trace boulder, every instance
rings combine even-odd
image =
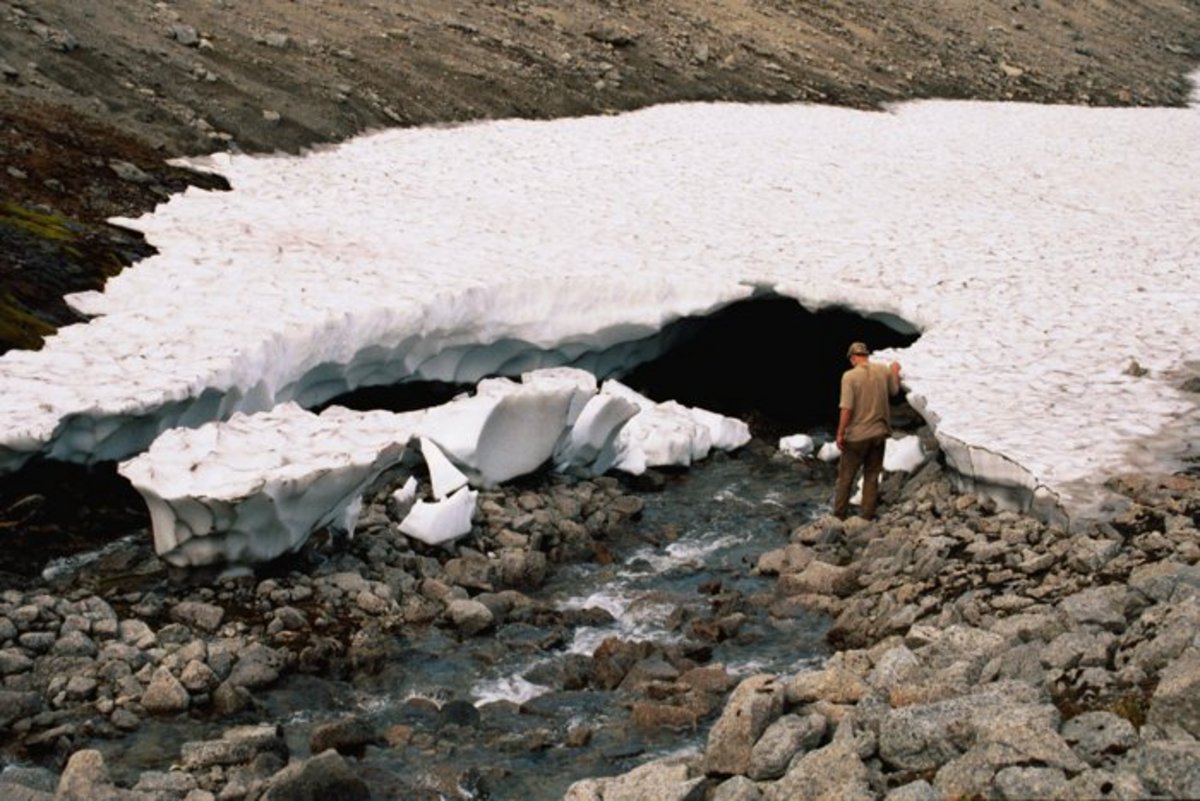
[[[1084,761],[1095,768],[1112,761],[1119,755],[1123,754],[1138,743],[1138,733],[1130,722],[1108,711],[1094,711],[1081,714],[1065,722],[1061,728],[1061,733],[1064,739]]]
[[[116,801],[121,797],[118,790],[109,783],[107,766],[100,752],[92,749],[84,749],[72,754],[60,778],[54,797],[55,801]]]
[[[1029,799],[1045,799],[1066,797],[1067,781],[1064,772],[1059,768],[1010,766],[997,771],[994,780],[994,785],[997,796],[1004,801],[1025,801]]]
[[[757,784],[744,776],[733,776],[716,787],[711,797],[711,801],[761,801],[762,795]]]
[[[702,801],[705,796],[706,781],[703,776],[691,777],[687,765],[669,760],[660,760],[640,766],[627,773],[617,777],[585,780],[572,784],[562,801]]]
[[[246,688],[250,690],[262,688],[273,684],[279,677],[279,669],[283,661],[282,656],[273,649],[261,643],[254,643],[241,651],[226,681],[230,686]]]
[[[822,670],[801,672],[786,684],[786,699],[791,704],[801,704],[821,700],[837,704],[853,704],[862,698],[870,689],[869,685],[852,672],[838,666],[831,666]]]
[[[813,713],[805,716],[790,714],[784,715],[769,725],[752,749],[747,775],[757,781],[776,779],[782,776],[796,754],[809,751],[819,745],[827,730],[827,721],[822,715]]]
[[[17,720],[37,714],[43,710],[45,703],[40,693],[10,690],[0,690],[0,727],[7,727]]]
[[[852,568],[842,567],[824,562],[812,560],[799,572],[782,575],[777,583],[777,591],[785,595],[815,594],[842,597],[848,596],[858,588],[857,571]]]
[[[1122,585],[1115,584],[1089,588],[1064,598],[1059,604],[1059,608],[1066,613],[1076,625],[1096,625],[1116,633],[1122,632],[1126,626],[1126,616],[1132,601],[1129,591]]]
[[[286,761],[289,751],[281,727],[271,724],[237,726],[227,731],[217,740],[184,742],[180,749],[180,757],[183,768],[193,771],[211,767],[246,764],[262,753],[273,754]]]
[[[156,669],[150,682],[142,695],[141,704],[150,714],[170,715],[185,711],[190,703],[190,697],[188,691],[172,673],[165,666]]]
[[[1051,705],[1039,703],[1040,697],[1035,689],[1024,683],[1007,681],[991,684],[972,694],[941,701],[891,710],[880,723],[879,752],[885,763],[899,769],[920,771],[936,769],[967,751],[987,732],[997,739],[1009,739],[1024,728],[1042,733],[1055,730],[1059,714]],[[1063,741],[1062,748],[1070,755],[1070,750]]]
[[[1119,766],[1121,770],[1135,773],[1144,785],[1148,795],[1158,795],[1173,798],[1200,799],[1200,742],[1158,741],[1145,744],[1131,752]]]
[[[476,600],[470,599],[456,599],[448,602],[445,613],[447,618],[459,631],[468,636],[472,636],[480,633],[491,627],[495,621],[494,615],[486,605]]]
[[[1162,670],[1158,684],[1151,699],[1147,721],[1158,726],[1178,725],[1194,737],[1200,737],[1200,649],[1193,647]]]
[[[223,607],[212,604],[195,601],[184,601],[171,608],[170,613],[172,620],[206,632],[214,632],[220,626],[225,614]]]
[[[793,762],[782,779],[768,786],[764,794],[764,801],[865,801],[876,798],[869,785],[869,772],[859,755],[852,737],[841,740],[837,740],[818,750],[810,752]]]
[[[315,725],[310,734],[310,753],[317,754],[332,749],[343,755],[361,757],[364,753],[367,746],[381,743],[381,737],[371,722],[359,716],[355,716]]]
[[[760,674],[743,680],[733,691],[721,715],[709,732],[705,754],[705,771],[709,774],[745,774],[749,770],[753,747],[767,728],[783,712],[785,688],[774,675]]]
[[[271,778],[269,787],[263,797],[263,801],[329,801],[334,798],[340,801],[370,801],[371,794],[367,785],[336,751],[328,750],[306,760],[291,764]]]

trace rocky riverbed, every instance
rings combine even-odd
[[[39,582],[0,595],[0,717],[6,733],[3,791],[31,798],[304,798],[316,786],[340,798],[558,798],[575,777],[612,773],[689,740],[697,744],[731,687],[756,664],[791,665],[824,654],[818,613],[773,616],[769,578],[749,575],[760,550],[780,543],[828,494],[829,467],[794,462],[757,443],[734,458],[718,456],[693,472],[657,473],[630,480],[539,475],[486,495],[474,533],[451,549],[425,547],[399,534],[392,492],[404,476],[385,476],[371,492],[358,535],[349,543],[317,540],[299,555],[256,576],[226,578],[194,572],[170,574],[152,554],[145,531],[120,539],[87,562],[56,561]],[[718,536],[692,542],[681,529],[692,520]],[[649,579],[643,593],[618,589],[638,572]],[[765,504],[740,489],[750,475]],[[692,476],[713,478],[685,495]],[[730,662],[743,652],[757,654],[739,667]]]
[[[621,631],[603,603],[563,603],[551,591],[588,564],[607,578],[636,553],[666,553],[682,534],[654,509],[687,478],[658,473],[637,482],[540,476],[490,494],[475,533],[452,549],[427,549],[397,533],[388,477],[375,488],[359,534],[351,543],[319,542],[269,575],[237,578],[166,574],[141,536],[124,539],[89,564],[0,596],[0,716],[7,734],[0,796],[25,799],[116,798],[141,799],[460,798],[682,799],[1195,797],[1200,790],[1200,652],[1195,633],[1200,614],[1200,484],[1192,476],[1114,478],[1130,506],[1112,521],[1072,534],[952,490],[934,456],[915,476],[888,480],[889,505],[876,523],[819,516],[831,476],[821,463],[792,462],[757,441],[737,457],[693,469],[746,474],[777,488],[755,553],[743,553],[721,573],[692,579],[699,606],[671,603],[654,613],[666,638]],[[530,667],[485,700],[436,666],[457,660],[481,674],[527,654]],[[777,638],[796,650],[795,663],[732,665],[731,656]],[[570,647],[581,632],[605,629],[582,649]]]
[[[985,500],[952,492],[933,463],[907,483],[902,501],[890,507],[876,523],[823,519],[794,530],[791,544],[761,556],[756,569],[775,576],[779,614],[794,606],[825,608],[835,619],[828,637],[839,649],[822,668],[791,675],[763,674],[742,681],[733,691],[700,752],[652,763],[620,776],[577,782],[566,796],[570,801],[628,799],[735,801],[868,798],[906,799],[1193,798],[1200,796],[1200,651],[1199,484],[1193,476],[1122,476],[1110,485],[1131,500],[1127,511],[1085,532],[1070,533],[994,507]]]

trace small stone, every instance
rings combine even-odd
[[[141,704],[149,713],[168,715],[184,711],[188,708],[190,701],[190,696],[185,688],[168,669],[159,667],[156,671],[150,683],[142,695]]]
[[[207,693],[216,688],[220,682],[218,677],[210,667],[201,661],[193,659],[187,663],[180,675],[180,683],[190,692]]]
[[[136,165],[129,162],[116,159],[109,160],[109,166],[116,175],[123,180],[139,184],[150,184],[154,179],[148,174]]]
[[[7,648],[0,651],[0,674],[5,675],[10,675],[25,672],[31,669],[34,664],[33,660],[21,650],[16,648]]]
[[[54,797],[56,801],[91,801],[95,799],[115,796],[115,792],[108,782],[108,772],[101,752],[91,749],[83,749],[72,754],[60,778]]]
[[[469,637],[486,630],[494,624],[494,616],[487,606],[476,600],[464,599],[454,599],[446,606],[446,615],[453,625]]]
[[[217,605],[194,601],[184,601],[174,606],[170,612],[171,618],[176,621],[209,632],[215,632],[222,622],[225,613],[223,608]]]
[[[98,649],[94,641],[81,631],[70,631],[57,639],[51,650],[53,654],[61,656],[70,656],[93,657],[98,653]]]
[[[200,43],[200,37],[196,28],[190,25],[178,24],[170,27],[168,31],[168,35],[182,45],[189,47],[198,47]]]

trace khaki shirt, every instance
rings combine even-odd
[[[841,381],[840,408],[851,410],[851,416],[845,432],[846,441],[859,441],[880,436],[886,436],[891,433],[889,397],[892,393],[890,367],[883,364],[867,362],[851,368],[844,373]]]

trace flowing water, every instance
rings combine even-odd
[[[759,554],[786,544],[791,529],[827,509],[832,480],[828,470],[778,458],[772,449],[749,447],[733,458],[720,454],[683,472],[669,474],[664,489],[641,493],[646,505],[640,519],[621,538],[607,543],[614,557],[610,564],[588,563],[558,566],[545,586],[531,596],[564,612],[552,621],[509,622],[488,633],[467,638],[438,627],[406,631],[398,639],[399,655],[378,673],[344,682],[293,674],[259,697],[265,707],[260,719],[282,723],[293,755],[307,756],[312,726],[352,714],[368,719],[389,740],[389,746],[367,749],[355,768],[382,798],[559,800],[572,782],[583,777],[618,774],[657,756],[699,750],[720,708],[685,730],[641,729],[630,723],[631,696],[627,691],[594,689],[586,680],[571,681],[605,637],[649,641],[673,647],[706,665],[723,665],[734,680],[760,672],[787,674],[819,661],[827,653],[822,638],[828,622],[816,614],[773,618],[768,611],[775,581],[750,574]],[[104,748],[118,773],[167,767],[183,740],[216,737],[230,722],[194,720],[146,723],[137,733]],[[714,642],[689,639],[689,622],[711,620],[722,603],[746,617],[733,636]]]
[[[633,537],[613,547],[618,559],[608,566],[589,563],[563,567],[537,595],[564,610],[603,609],[612,620],[551,631],[521,622],[500,627],[494,635],[457,641],[451,632],[433,629],[406,638],[401,668],[369,692],[358,692],[358,705],[383,729],[400,726],[413,735],[407,746],[369,751],[363,770],[400,776],[410,786],[444,786],[441,775],[450,771],[469,778],[458,782],[460,798],[559,799],[574,779],[622,772],[655,756],[702,748],[710,718],[689,731],[638,731],[629,725],[628,700],[617,691],[561,688],[562,666],[576,654],[589,656],[607,636],[669,644],[685,640],[684,621],[703,618],[716,593],[735,592],[745,598],[769,599],[774,580],[750,575],[759,554],[785,544],[791,528],[827,508],[828,476],[813,478],[795,463],[775,461],[749,452],[738,458],[719,457],[671,478],[663,491],[645,494],[646,507]],[[774,620],[761,602],[737,607],[748,616],[736,635],[712,646],[710,664],[722,664],[736,679],[760,672],[790,673],[820,660],[826,652],[822,640],[827,623],[816,615]],[[587,744],[564,746],[569,730],[583,726],[592,734]],[[479,711],[478,719],[458,705],[446,701],[469,700]]]

